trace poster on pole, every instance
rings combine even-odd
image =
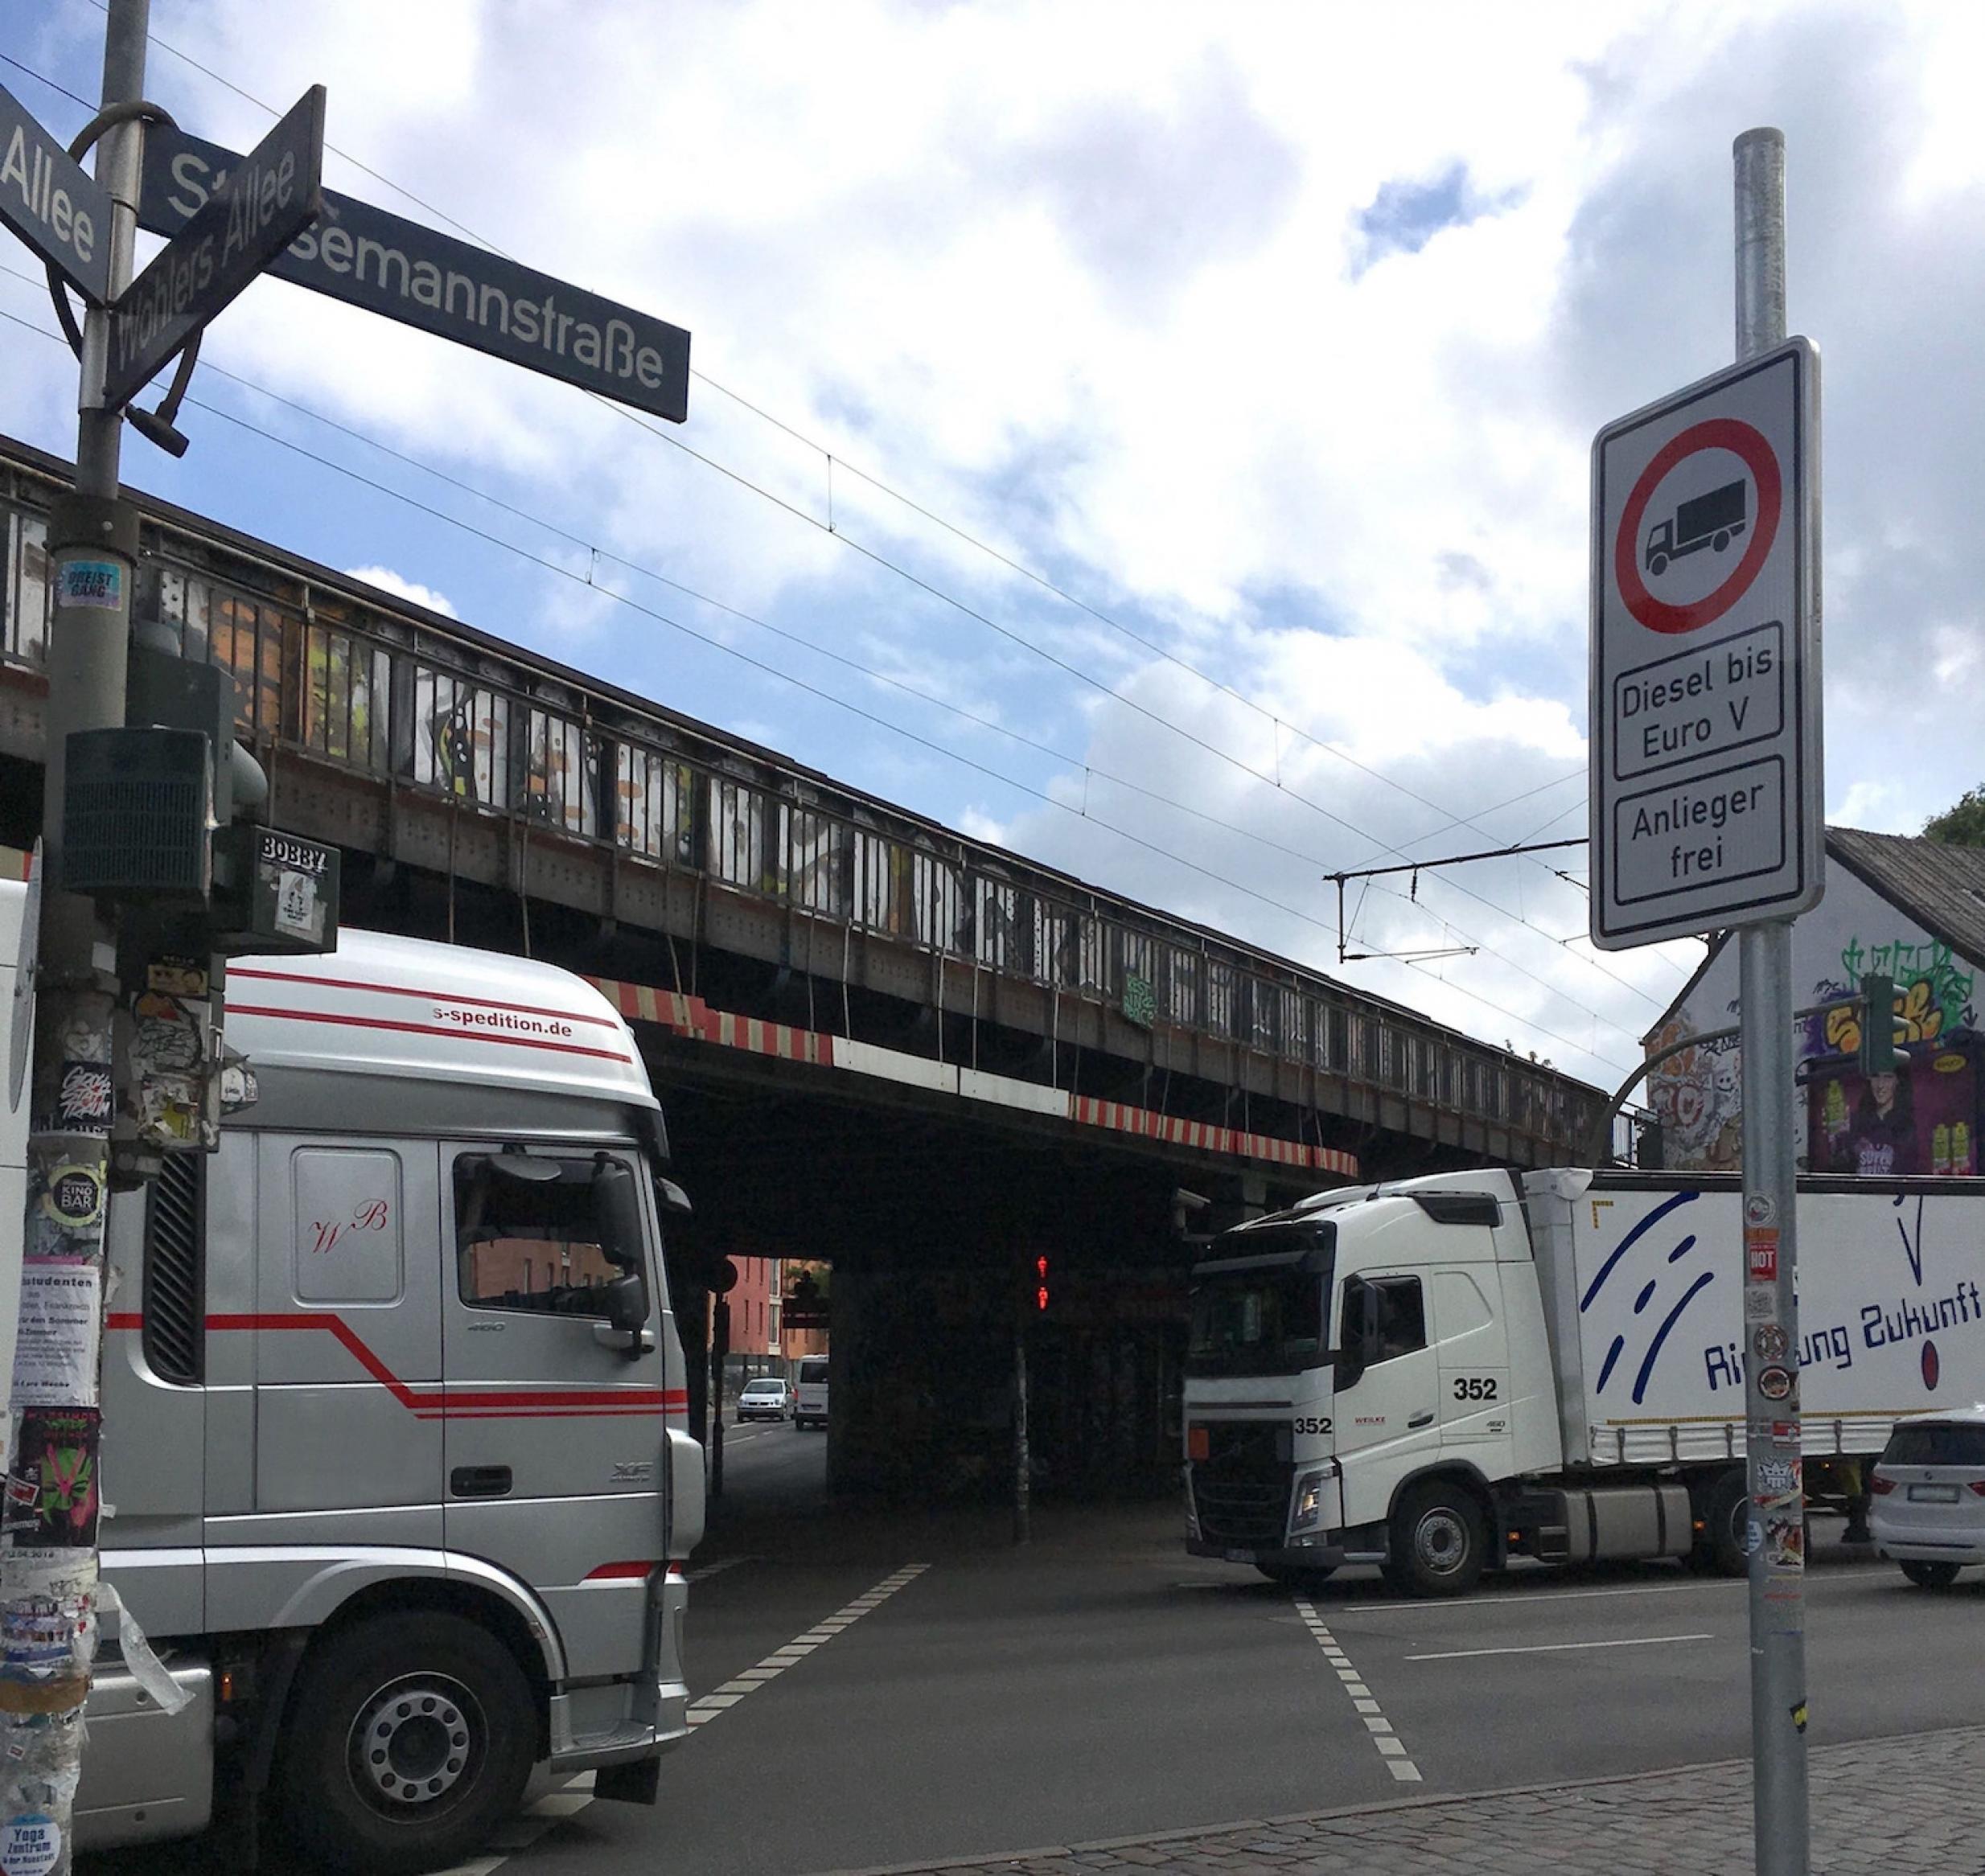
[[[1817,904],[1824,889],[1819,564],[1819,357],[1809,340],[1797,338],[1605,427],[1593,444],[1591,698],[1591,938],[1598,948],[1618,950],[1769,920],[1792,918]]]

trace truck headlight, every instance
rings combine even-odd
[[[1325,1509],[1325,1491],[1331,1474],[1326,1470],[1305,1473],[1297,1482],[1290,1521],[1291,1532],[1299,1532],[1313,1528],[1321,1521]]]

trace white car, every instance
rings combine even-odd
[[[1948,1587],[1962,1566],[1985,1564],[1985,1405],[1905,1418],[1897,1424],[1871,1478],[1872,1529],[1880,1554],[1897,1562],[1909,1582],[1926,1588]]]
[[[791,1391],[786,1381],[779,1378],[764,1377],[748,1381],[738,1397],[737,1412],[739,1421],[759,1418],[783,1420],[787,1416],[791,1402]]]

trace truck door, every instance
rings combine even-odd
[[[443,1202],[447,1264],[443,1286],[446,1541],[451,1550],[488,1558],[530,1582],[558,1610],[557,1587],[579,1585],[601,1570],[662,1559],[665,1375],[659,1281],[647,1250],[658,1242],[647,1178],[632,1151],[531,1151],[464,1143],[444,1148]],[[635,1182],[641,1225],[631,1270],[623,1247],[603,1242],[594,1184],[603,1166]],[[614,1284],[639,1275],[646,1305],[639,1331],[614,1327]],[[566,1634],[574,1674],[586,1673],[579,1636]]]
[[[209,1315],[210,1341],[252,1340],[254,1360],[254,1512],[265,1518],[335,1510],[351,1513],[338,1524],[338,1541],[431,1546],[441,1541],[442,1431],[432,1411],[442,1373],[435,1242],[437,1154],[434,1143],[265,1133],[258,1135],[254,1313]],[[322,1518],[296,1522],[295,1541],[325,1529]],[[280,1524],[265,1531],[272,1540],[286,1534]]]
[[[1507,1443],[1511,1426],[1509,1369],[1503,1327],[1484,1287],[1496,1285],[1495,1266],[1486,1262],[1469,1269],[1443,1270],[1435,1274],[1440,1402],[1443,1443],[1450,1447]],[[1478,1451],[1473,1457],[1494,1476],[1494,1461]]]
[[[1371,1522],[1386,1516],[1396,1481],[1437,1451],[1440,1439],[1437,1353],[1432,1345],[1431,1299],[1420,1273],[1374,1271],[1347,1278],[1340,1287],[1338,1348],[1363,1350],[1368,1358],[1347,1388],[1341,1370],[1334,1406],[1336,1449],[1343,1475],[1344,1517],[1347,1525]]]

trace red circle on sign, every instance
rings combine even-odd
[[[1679,433],[1658,451],[1637,481],[1623,511],[1615,542],[1615,577],[1622,600],[1633,616],[1647,629],[1665,634],[1684,634],[1716,620],[1732,607],[1753,584],[1769,552],[1779,523],[1782,481],[1774,452],[1761,433],[1748,423],[1727,417],[1702,421]],[[1745,553],[1728,578],[1717,589],[1691,605],[1675,605],[1654,597],[1642,579],[1636,549],[1642,522],[1654,489],[1668,471],[1691,454],[1718,447],[1738,456],[1751,475],[1757,492],[1758,521]]]

